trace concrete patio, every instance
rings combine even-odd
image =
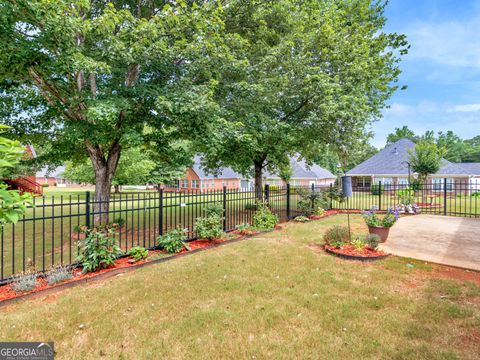
[[[476,219],[433,215],[404,216],[391,228],[388,240],[380,246],[382,250],[395,255],[405,257],[480,271],[480,219]]]

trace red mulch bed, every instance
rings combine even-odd
[[[342,255],[351,257],[366,258],[371,258],[384,257],[388,255],[388,254],[382,251],[373,250],[366,247],[362,250],[357,250],[354,246],[350,244],[346,244],[338,248],[324,244],[324,248],[333,253],[338,255]]]
[[[81,269],[73,269],[73,278],[53,285],[48,285],[46,279],[42,277],[37,278],[37,285],[34,290],[27,292],[17,293],[12,289],[10,283],[4,286],[0,286],[0,302],[5,300],[29,294],[40,292],[47,289],[55,287],[59,285],[97,276],[104,273],[110,272],[117,269],[130,267],[151,261],[150,256],[160,253],[166,253],[162,250],[149,250],[149,258],[133,263],[129,263],[130,257],[125,257],[117,259],[114,265],[108,268],[93,272],[82,274]],[[190,251],[207,247],[224,242],[227,239],[220,239],[212,241],[201,239],[189,242]],[[177,254],[188,252],[188,250],[184,249]]]

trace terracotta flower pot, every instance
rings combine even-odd
[[[375,234],[379,236],[381,240],[381,242],[385,242],[387,240],[389,233],[390,228],[386,227],[380,227],[372,226],[368,226],[369,232],[371,234]]]

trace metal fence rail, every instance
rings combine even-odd
[[[416,187],[410,187],[405,184],[383,184],[379,182],[368,188],[352,186],[353,196],[342,202],[334,201],[332,207],[341,209],[358,210],[366,210],[371,209],[386,210],[394,208],[409,201],[418,205],[422,213],[450,216],[471,217],[476,218],[480,218],[480,182],[472,181],[448,179],[441,178],[434,181],[416,185]]]
[[[154,249],[157,237],[176,227],[187,228],[189,241],[196,238],[194,226],[196,218],[203,216],[203,210],[207,205],[217,203],[222,205],[225,215],[223,225],[225,231],[233,230],[238,224],[251,224],[255,209],[256,197],[254,192],[225,189],[218,191],[148,192],[112,194],[107,211],[96,210],[105,202],[96,201],[93,193],[87,192],[81,194],[64,196],[45,196],[34,199],[34,206],[28,208],[26,213],[17,224],[5,226],[0,237],[0,284],[7,282],[12,275],[33,268],[38,271],[44,271],[55,265],[67,265],[74,264],[79,251],[78,240],[82,238],[81,227],[106,222],[121,224],[116,236],[122,250],[127,251],[136,245]],[[443,179],[434,183],[424,184],[413,193],[413,201],[419,204],[423,213],[469,217],[480,217],[480,188],[473,182],[462,182]],[[399,205],[409,188],[405,185],[393,185],[379,183],[372,188],[353,187],[353,197],[341,202],[331,196],[325,205],[325,208],[365,210],[375,208],[381,210],[386,210]],[[273,212],[278,215],[282,222],[301,214],[299,207],[299,189],[334,194],[334,186],[310,187],[288,186],[282,187],[266,185],[263,194]]]
[[[26,213],[17,224],[5,226],[0,237],[0,283],[5,283],[14,274],[33,268],[38,271],[48,270],[52,266],[74,264],[79,252],[78,241],[84,236],[81,231],[82,226],[90,227],[97,223],[120,223],[116,237],[121,248],[126,252],[134,246],[141,246],[152,249],[156,246],[158,236],[164,234],[169,230],[179,227],[186,228],[189,241],[196,238],[194,226],[196,218],[203,216],[203,209],[210,204],[220,203],[224,209],[224,216],[223,226],[225,231],[234,230],[238,224],[251,224],[255,208],[256,199],[254,191],[242,191],[223,188],[219,191],[202,191],[163,192],[113,193],[108,203],[108,211],[97,210],[107,202],[95,200],[94,193],[87,192],[75,195],[46,196],[34,198],[34,206],[28,208]],[[270,187],[266,185],[263,196],[269,202],[271,210],[278,215],[282,222],[299,213],[297,207],[298,195],[291,193],[290,187]]]

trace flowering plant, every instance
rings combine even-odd
[[[399,215],[398,216],[398,211],[390,209],[383,218],[380,218],[375,211],[371,210],[363,213],[363,217],[367,225],[367,226],[378,227],[384,227],[389,228],[393,226],[398,219]]]

